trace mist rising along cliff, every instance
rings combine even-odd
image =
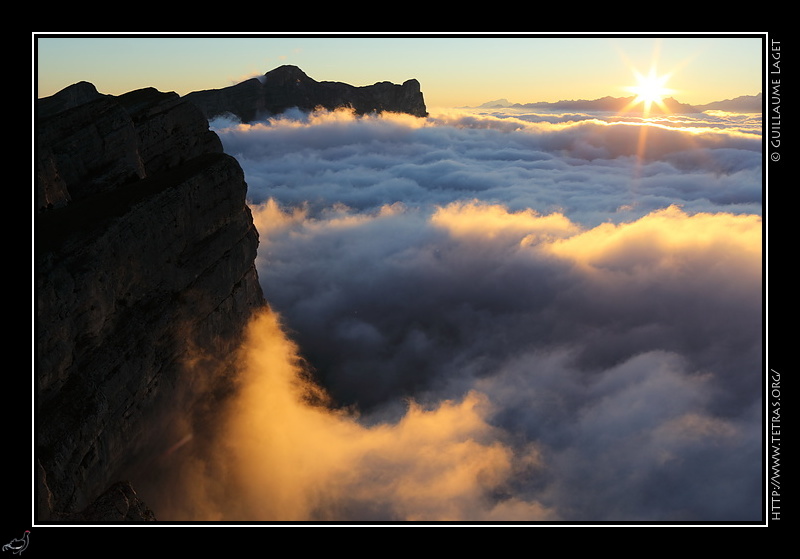
[[[145,459],[182,434],[168,419],[172,408],[199,414],[209,405],[208,395],[225,390],[225,364],[253,310],[265,304],[254,264],[259,239],[245,198],[247,189],[242,169],[234,158],[223,153],[221,143],[198,108],[175,95],[145,88],[116,97],[99,94],[91,84],[80,83],[38,103],[36,127],[36,204],[34,239],[36,308],[35,329],[36,361],[35,453],[38,483],[36,518],[42,520],[89,517],[80,511],[120,510],[119,506],[98,509],[98,497],[122,499],[124,511],[104,520],[143,519],[125,491],[109,492],[130,462]]]
[[[100,94],[91,83],[77,83],[51,97],[37,100],[35,130],[34,278],[36,303],[35,330],[35,421],[36,519],[40,521],[151,520],[158,517],[136,496],[136,472],[144,472],[148,484],[158,477],[159,459],[178,446],[202,445],[216,407],[233,388],[233,355],[254,312],[266,306],[255,267],[258,236],[246,199],[247,187],[242,168],[234,158],[224,153],[218,136],[209,128],[208,117],[229,112],[245,120],[295,107],[302,109],[349,107],[360,114],[388,111],[427,115],[418,82],[410,80],[400,86],[385,82],[362,88],[331,82],[314,82],[296,67],[285,66],[237,86],[183,96],[147,88],[116,96]]]
[[[285,65],[271,71],[258,78],[254,78],[226,88],[193,92],[186,95],[186,99],[196,104],[208,118],[229,113],[246,123],[262,117],[277,114],[291,108],[309,111],[318,108],[332,110],[343,107],[352,108],[356,114],[365,114],[373,112],[398,112],[420,117],[428,116],[419,82],[414,79],[407,80],[401,85],[385,82],[359,87],[340,82],[316,81],[295,66]]]

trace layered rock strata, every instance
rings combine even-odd
[[[37,519],[45,520],[98,514],[109,507],[95,501],[114,484],[130,460],[142,460],[185,434],[186,426],[168,421],[173,410],[202,415],[215,395],[226,389],[226,365],[237,344],[238,336],[254,309],[265,304],[254,264],[259,239],[245,198],[247,188],[240,165],[225,153],[200,109],[175,94],[145,89],[118,96],[99,95],[91,84],[81,83],[38,102],[36,128],[36,214],[34,218],[36,386],[35,410],[37,493]],[[134,503],[126,486],[119,486],[102,500],[122,495],[125,502]],[[121,518],[129,519],[147,508],[136,503]]]

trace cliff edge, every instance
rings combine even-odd
[[[188,433],[193,426],[169,421],[171,410],[179,409],[198,416],[206,412],[217,394],[227,389],[226,364],[252,311],[265,304],[254,264],[259,238],[245,199],[247,188],[239,162],[224,152],[201,110],[176,94],[144,89],[117,96],[102,95],[84,81],[36,103],[34,254],[36,306],[35,325],[35,466],[38,482],[35,518],[44,521],[74,518],[90,521],[112,509],[107,500],[122,499],[126,503],[122,519],[152,520],[152,513],[136,502],[132,488],[117,483],[132,461],[143,462]]]

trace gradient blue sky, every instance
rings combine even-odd
[[[196,90],[221,88],[288,63],[298,66],[314,79],[369,85],[382,80],[400,83],[411,78],[420,80],[428,107],[472,106],[503,97],[519,103],[631,95],[624,87],[636,85],[634,70],[646,74],[654,62],[658,74],[672,73],[667,85],[680,102],[697,104],[757,93],[762,89],[762,43],[765,32],[730,36],[719,34],[650,37],[623,34],[571,37],[518,35],[509,38],[491,34],[463,38],[454,35],[377,37],[372,35],[311,37],[307,36],[246,36],[214,35],[194,38],[187,35],[112,36],[33,33],[34,79],[37,97],[47,96],[80,80],[90,81],[103,93],[118,94],[145,86],[185,94]]]

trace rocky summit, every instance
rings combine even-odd
[[[419,117],[428,116],[419,82],[412,78],[401,85],[385,82],[359,87],[340,82],[316,81],[295,66],[285,65],[271,71],[258,78],[254,78],[226,88],[193,92],[186,95],[186,99],[198,106],[207,118],[229,114],[244,122],[250,122],[295,108],[306,111],[310,111],[319,108],[330,110],[341,108],[349,108],[359,115],[371,113],[390,112],[404,113]]]

